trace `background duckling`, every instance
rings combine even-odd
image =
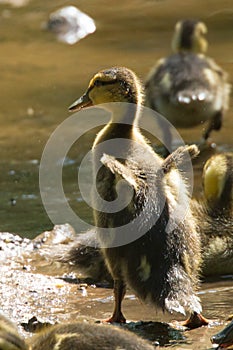
[[[23,339],[19,334],[17,329],[15,325],[7,318],[4,315],[0,314],[0,349],[3,350],[28,350],[28,347],[26,343]]]
[[[199,324],[207,324],[200,314],[201,310],[199,299],[196,295],[200,257],[200,242],[196,227],[195,220],[191,212],[186,206],[189,200],[186,183],[181,174],[174,166],[177,160],[187,159],[187,152],[197,154],[197,149],[193,147],[178,150],[165,160],[156,154],[142,135],[137,126],[142,100],[142,87],[136,75],[129,69],[122,67],[116,67],[98,72],[90,82],[87,90],[83,96],[72,104],[70,111],[79,110],[87,106],[110,102],[129,102],[118,104],[108,104],[108,108],[112,109],[111,121],[100,131],[95,140],[93,147],[94,169],[96,186],[100,199],[95,199],[95,206],[100,205],[94,211],[95,221],[103,252],[108,268],[114,279],[114,287],[115,305],[112,317],[107,321],[112,322],[125,322],[125,318],[121,310],[121,304],[126,291],[126,283],[143,300],[149,302],[162,309],[171,312],[180,312],[184,314],[188,310],[194,313]],[[115,202],[117,198],[121,198],[123,202],[129,201],[121,210],[113,212],[109,209],[111,202]],[[128,198],[129,191],[132,196]],[[114,146],[110,147],[112,141]]]
[[[203,186],[204,198],[202,202],[195,202],[197,215],[200,228],[203,250],[203,262],[202,271],[203,275],[229,274],[233,274],[233,153],[225,153],[212,156],[206,163],[203,170]]]
[[[172,123],[175,127],[186,128],[192,127],[207,121],[209,122],[203,134],[203,139],[207,140],[212,130],[220,130],[222,125],[222,118],[224,113],[228,108],[229,100],[230,86],[227,82],[227,74],[212,59],[205,56],[208,44],[204,36],[207,32],[206,26],[203,22],[188,19],[177,23],[172,41],[172,48],[174,53],[166,58],[160,59],[157,64],[151,71],[146,80],[146,105],[151,108],[160,113]],[[171,147],[172,137],[170,130],[166,123],[161,125],[164,135],[164,143],[168,149]]]

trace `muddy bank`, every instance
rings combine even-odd
[[[29,336],[31,331],[35,330],[45,323],[53,324],[62,322],[73,321],[96,322],[107,318],[111,313],[113,306],[113,299],[111,286],[108,282],[98,281],[94,282],[89,279],[71,265],[57,261],[57,256],[64,254],[77,241],[77,237],[70,225],[58,225],[51,231],[46,231],[33,240],[26,239],[9,233],[1,233],[0,248],[1,276],[0,287],[1,311],[19,326],[20,331],[25,337]],[[205,316],[216,321],[209,326],[187,332],[184,328],[177,327],[173,320],[184,320],[183,316],[158,313],[149,306],[142,304],[128,289],[124,304],[125,314],[129,321],[125,327],[153,342],[158,341],[161,347],[171,345],[176,349],[193,349],[197,346],[201,349],[211,349],[210,337],[221,329],[226,322],[227,317],[232,311],[233,278],[224,276],[220,280],[201,284],[200,294]],[[31,325],[27,325],[31,319]]]

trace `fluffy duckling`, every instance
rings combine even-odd
[[[206,163],[203,170],[203,186],[204,198],[203,202],[194,202],[197,211],[196,215],[199,219],[203,250],[203,257],[202,272],[205,276],[225,274],[233,274],[233,153],[224,153],[212,156]]]
[[[152,350],[155,348],[145,340],[130,332],[117,327],[104,325],[100,325],[81,323],[73,323],[69,324],[62,324],[51,327],[41,332],[30,340],[30,350],[68,350],[72,349],[85,350],[116,350],[120,349],[124,350]]]
[[[13,323],[7,318],[1,314],[0,315],[0,349],[3,350],[28,350],[28,347],[26,343],[23,339],[19,334],[17,329]]]
[[[193,199],[194,209],[199,220],[200,226],[199,230],[202,238],[202,275],[206,277],[218,274],[233,274],[233,253],[232,249],[233,245],[233,191],[232,187],[233,179],[233,153],[225,153],[212,156],[206,163],[203,170],[203,193],[204,199],[197,202]],[[105,266],[103,257],[100,251],[100,245],[98,240],[96,231],[92,230],[82,234],[82,241],[76,242],[61,260],[67,262],[79,271],[83,271],[84,275],[98,281],[112,281],[108,271]]]
[[[71,105],[70,110],[75,111],[88,106],[107,103],[107,107],[112,113],[110,122],[100,131],[95,140],[93,147],[94,172],[96,176],[95,182],[98,194],[94,196],[94,214],[97,231],[108,268],[114,280],[114,288],[115,304],[113,313],[108,322],[124,323],[126,320],[121,310],[121,304],[125,294],[127,285],[143,300],[170,312],[180,312],[184,314],[188,310],[193,313],[192,321],[197,321],[198,325],[206,324],[206,320],[201,316],[201,307],[199,299],[196,295],[200,257],[200,240],[196,228],[195,220],[189,208],[184,206],[189,202],[186,182],[175,166],[186,161],[188,152],[192,155],[198,154],[196,146],[185,147],[177,150],[165,160],[155,153],[141,133],[138,127],[138,122],[142,101],[142,87],[140,81],[132,71],[123,67],[115,67],[98,72],[90,82],[85,94]],[[194,326],[187,322],[188,327]]]
[[[119,349],[126,350],[152,350],[155,348],[145,340],[130,332],[113,326],[78,323],[70,323],[57,325],[46,328],[25,342],[19,334],[16,328],[8,319],[1,315],[0,316],[0,350],[67,350],[73,349],[84,350],[115,350]]]
[[[212,130],[220,130],[222,125],[222,120],[224,112],[228,109],[230,86],[227,82],[227,74],[216,64],[214,60],[205,56],[208,44],[205,38],[207,31],[206,25],[202,22],[195,20],[184,20],[177,23],[172,41],[172,48],[174,53],[166,58],[160,59],[157,64],[151,71],[146,81],[146,104],[151,108],[160,113],[172,123],[175,127],[188,128],[202,123],[208,121],[208,124],[203,134],[204,141],[208,139]],[[166,123],[161,125],[164,135],[164,144],[170,151],[172,139],[171,132]]]

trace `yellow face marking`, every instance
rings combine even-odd
[[[119,102],[123,101],[123,100],[122,96],[120,96],[118,87],[119,85],[117,81],[115,76],[110,74],[109,75],[101,72],[99,72],[90,81],[88,89],[89,89],[89,97],[92,101],[94,105],[111,102]],[[96,83],[98,81],[100,82],[97,86]],[[101,86],[101,82],[103,83]]]
[[[91,89],[89,93],[89,97],[92,101],[94,105],[96,105],[110,102],[114,102],[113,99],[111,90],[109,84],[108,86],[104,86],[96,87],[95,86]]]
[[[96,74],[91,80],[89,84],[89,88],[90,88],[94,87],[95,81],[98,80],[102,81],[103,83],[106,82],[106,83],[112,81],[116,80],[115,79],[115,77],[110,75],[107,75],[103,73],[100,72]]]
[[[206,164],[204,168],[204,190],[205,196],[208,200],[212,200],[216,199],[220,197],[224,187],[225,183],[227,168],[226,159],[221,156],[216,156],[216,157],[209,159]]]
[[[183,29],[182,21],[181,21],[176,24],[175,29],[175,30],[172,41],[172,49],[175,53],[181,50],[202,53],[206,52],[208,47],[208,44],[204,36],[207,32],[207,28],[205,24],[203,22],[199,22],[195,25],[193,35],[192,33],[191,42],[191,46],[189,49],[181,47],[181,38],[183,34],[185,34],[184,30],[186,29],[184,27]]]
[[[196,32],[200,35],[204,35],[207,34],[208,31],[206,25],[202,22],[201,22],[197,24],[195,32]]]
[[[201,22],[196,25],[193,38],[193,51],[195,52],[199,52],[203,53],[207,51],[208,45],[207,41],[204,36],[207,32],[207,28],[205,24],[202,22]]]
[[[146,281],[150,276],[151,272],[151,267],[149,263],[148,264],[146,256],[141,256],[141,263],[139,267],[138,266],[139,273],[139,277],[140,277],[142,281]]]

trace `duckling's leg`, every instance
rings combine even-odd
[[[208,126],[203,135],[204,140],[207,140],[209,137],[212,130],[220,130],[222,126],[222,119],[223,115],[222,111],[218,111],[210,121],[209,125]]]
[[[105,320],[105,322],[114,323],[114,322],[119,323],[125,323],[126,321],[125,317],[124,316],[121,311],[121,304],[126,292],[126,284],[121,280],[114,280],[114,292],[115,302],[113,314],[109,319]]]
[[[184,326],[190,329],[194,329],[199,327],[204,326],[209,324],[209,320],[202,316],[202,315],[195,312],[193,312],[190,317],[186,321],[182,322],[182,326]]]

